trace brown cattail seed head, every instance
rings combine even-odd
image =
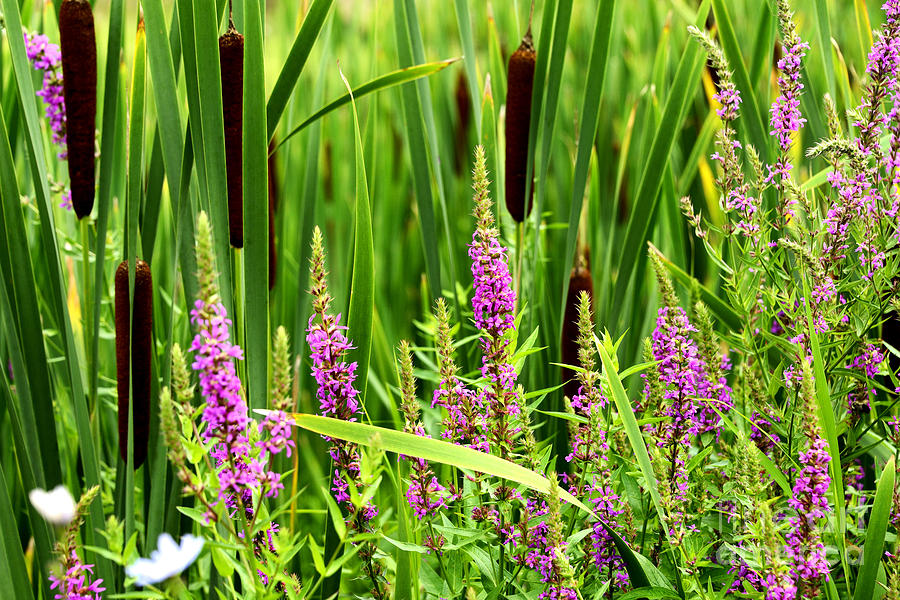
[[[576,258],[576,263],[570,275],[569,286],[566,300],[561,347],[561,359],[564,364],[586,367],[579,361],[579,307],[581,292],[587,293],[589,299],[593,297],[593,287],[588,250],[585,248],[584,252]],[[579,382],[572,370],[563,367],[562,373],[564,395],[571,398],[578,392]]]
[[[243,247],[242,182],[242,114],[243,92],[243,61],[244,37],[231,26],[219,39],[220,66],[221,68],[223,111],[226,157],[227,185],[230,242],[233,247],[239,248]]]
[[[521,223],[531,212],[531,194],[526,198],[528,162],[528,150],[533,83],[536,57],[531,36],[529,31],[523,39],[518,49],[511,55],[508,66],[508,85],[506,107],[506,204],[512,218]]]
[[[94,203],[95,159],[95,134],[97,82],[96,48],[93,15],[88,0],[63,0],[59,15],[60,46],[63,77],[63,87],[66,117],[66,147],[73,208],[79,220],[89,215]]]
[[[132,413],[134,448],[133,455],[135,469],[146,460],[149,431],[151,378],[152,328],[152,278],[150,269],[147,263],[138,258],[135,269],[134,294],[133,308],[129,306],[129,283],[128,262],[124,261],[118,266],[115,276],[115,305],[119,448],[123,460],[127,460],[127,448],[129,397],[133,389]],[[130,367],[134,385],[129,385],[129,349],[131,361]],[[129,318],[133,326],[129,334]]]
[[[471,99],[464,71],[460,71],[458,75],[455,87],[454,96],[455,103],[457,110],[458,120],[455,138],[455,164],[456,172],[460,173],[468,153],[468,133],[471,120]]]

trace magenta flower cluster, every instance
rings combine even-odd
[[[35,69],[43,72],[43,79],[42,88],[35,93],[46,103],[45,113],[50,124],[53,142],[61,147],[59,155],[61,159],[66,159],[66,116],[61,70],[61,54],[59,46],[50,42],[46,35],[24,33],[26,52],[28,58]]]
[[[311,316],[307,330],[307,341],[311,350],[312,373],[317,383],[317,397],[320,402],[320,414],[348,421],[355,421],[359,410],[358,391],[354,386],[356,375],[357,363],[344,361],[344,354],[352,347],[344,333],[348,327],[339,324],[341,315],[335,316],[325,313],[320,321],[315,321],[316,315]],[[352,508],[349,484],[342,474],[347,473],[352,480],[359,480],[360,471],[358,447],[339,440],[331,440],[332,444],[329,453],[334,463],[332,482],[332,491],[336,501]],[[365,520],[370,520],[377,515],[377,508],[370,504],[363,509]]]
[[[35,94],[45,102],[45,114],[50,125],[53,143],[59,147],[58,157],[63,160],[67,159],[66,140],[66,115],[61,68],[61,54],[59,46],[50,42],[46,35],[34,33],[30,34],[26,32],[24,36],[26,54],[34,69],[43,72],[42,87]],[[71,190],[67,188],[62,193],[60,207],[68,210],[72,210],[71,197]]]
[[[788,545],[787,554],[793,561],[795,577],[799,580],[813,581],[828,573],[828,566],[825,556],[825,548],[816,530],[818,521],[826,516],[830,509],[826,496],[830,480],[828,473],[828,464],[830,460],[827,443],[820,436],[812,440],[808,450],[800,455],[801,470],[793,488],[793,495],[789,502],[790,506],[796,510],[796,515],[789,519],[791,529],[787,538]]]
[[[869,52],[866,70],[869,80],[860,105],[857,110],[857,118],[852,125],[858,128],[857,147],[867,157],[874,152],[879,152],[878,143],[882,128],[890,123],[889,116],[882,113],[880,109],[883,101],[898,90],[898,68],[900,68],[900,2],[896,0],[888,0],[881,6],[886,18],[885,27],[877,36]]]
[[[49,578],[51,583],[51,590],[56,590],[54,600],[100,600],[101,594],[106,589],[101,586],[103,579],[91,580],[94,564],[83,564],[73,549],[70,554],[64,562],[65,572],[58,576],[51,574]]]
[[[211,454],[218,468],[219,494],[229,508],[234,510],[241,506],[251,515],[253,508],[252,497],[254,491],[262,491],[268,496],[275,496],[283,486],[277,473],[267,469],[265,461],[252,456],[248,430],[250,423],[246,403],[242,394],[240,380],[237,376],[234,361],[243,359],[243,351],[229,341],[229,328],[231,323],[221,302],[208,303],[198,298],[191,313],[191,322],[199,329],[190,347],[195,353],[192,368],[199,373],[201,391],[206,404],[202,417],[205,427],[202,432],[203,442],[215,442]],[[275,435],[257,444],[265,450],[260,458],[271,456],[291,444],[289,427],[285,424],[279,427],[271,424],[266,427]]]
[[[804,87],[800,79],[802,63],[802,59],[809,48],[808,43],[797,40],[792,44],[784,47],[785,53],[777,63],[780,73],[778,81],[778,86],[781,93],[773,103],[770,110],[771,114],[770,124],[772,128],[770,134],[777,137],[780,148],[784,151],[790,148],[792,141],[792,135],[800,130],[806,122],[800,111],[800,96]],[[790,173],[781,173],[786,177]]]

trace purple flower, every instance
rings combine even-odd
[[[777,9],[784,53],[777,63],[779,74],[777,84],[780,93],[770,108],[770,134],[778,139],[780,152],[775,164],[767,167],[769,172],[766,182],[774,181],[781,187],[783,200],[779,207],[779,214],[786,220],[794,215],[793,205],[795,201],[792,193],[786,193],[791,179],[792,164],[788,154],[794,134],[800,131],[806,122],[800,111],[800,98],[804,85],[800,80],[802,60],[809,45],[801,40],[797,32],[788,0],[778,0]]]
[[[60,147],[58,157],[63,160],[67,159],[66,140],[66,114],[63,90],[61,67],[61,53],[58,45],[50,43],[46,35],[24,32],[26,54],[33,67],[43,73],[42,88],[35,93],[45,102],[45,114],[49,121],[53,143]],[[62,193],[60,207],[68,210],[72,209],[70,190],[66,189]]]
[[[897,92],[898,68],[900,64],[900,2],[896,0],[889,0],[881,6],[886,18],[885,27],[879,32],[869,52],[866,72],[869,77],[869,81],[862,96],[862,101],[856,112],[858,118],[853,123],[859,130],[856,147],[866,156],[879,153],[878,140],[881,134],[881,128],[889,123],[889,117],[881,111],[882,102],[893,92]]]
[[[58,590],[54,596],[54,600],[100,600],[101,594],[106,589],[101,586],[103,579],[92,580],[94,564],[83,564],[73,548],[69,554],[65,556],[62,564],[63,572],[59,575],[51,574],[49,578],[51,585],[51,590]]]
[[[354,422],[359,408],[358,391],[354,386],[357,363],[345,361],[345,353],[353,346],[344,334],[348,327],[340,325],[340,315],[335,316],[329,312],[331,300],[327,287],[323,237],[317,226],[313,234],[313,254],[311,260],[313,308],[315,312],[309,318],[307,337],[312,365],[312,374],[317,384],[317,394],[321,415]],[[333,461],[332,490],[335,500],[344,505],[348,512],[350,525],[360,531],[364,531],[370,522],[377,514],[377,508],[370,502],[358,509],[351,502],[348,478],[360,489],[362,485],[360,478],[359,451],[357,445],[341,440],[326,437],[331,443],[329,454]]]
[[[861,354],[853,359],[846,367],[863,371],[867,380],[874,378],[879,372],[881,363],[885,360],[885,355],[882,349],[870,343],[865,348]],[[868,412],[870,408],[870,401],[875,398],[876,389],[868,382],[859,382],[848,394],[848,407],[852,416],[857,419],[863,414]]]
[[[798,512],[788,520],[792,530],[787,535],[788,544],[787,553],[794,563],[794,573],[799,580],[813,581],[828,573],[829,568],[825,556],[825,549],[817,529],[818,521],[826,516],[830,509],[826,496],[830,480],[828,473],[828,464],[830,460],[827,443],[820,436],[812,440],[809,450],[800,454],[801,471],[793,487],[793,495],[788,504]]]
[[[507,332],[513,329],[516,299],[508,264],[507,250],[499,242],[499,233],[495,226],[489,193],[484,149],[479,146],[476,150],[476,163],[474,174],[476,228],[469,249],[474,292],[472,302],[475,325],[481,332],[480,341],[482,352],[482,375],[489,381],[479,394],[480,402],[487,407],[490,441],[503,458],[509,454],[513,436],[517,430],[510,424],[510,418],[521,414],[520,400],[515,389],[517,374],[511,360]]]
[[[274,495],[281,486],[277,474],[269,472],[260,461],[252,457],[249,436],[250,419],[242,393],[240,380],[237,376],[234,361],[244,359],[241,348],[229,342],[229,328],[231,323],[222,304],[216,301],[208,304],[204,299],[197,299],[190,320],[199,329],[190,347],[195,353],[192,368],[199,373],[201,393],[206,403],[202,418],[205,427],[201,434],[204,442],[216,441],[211,454],[218,468],[219,496],[232,511],[242,506],[251,516],[253,509],[253,491],[265,489],[268,495]]]
[[[46,105],[46,115],[50,123],[54,143],[61,146],[59,157],[65,160],[66,156],[65,145],[66,141],[66,118],[61,69],[61,53],[58,45],[50,43],[46,35],[24,33],[24,37],[27,56],[35,69],[43,72],[43,81],[42,88],[35,94],[43,99]]]

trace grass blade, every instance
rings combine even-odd
[[[357,380],[361,397],[366,399],[367,380],[373,329],[374,297],[374,246],[365,162],[355,101],[351,98],[356,144],[356,203],[353,264],[348,323],[349,331],[357,347],[351,352],[357,364]],[[352,88],[342,72],[341,76],[348,91]]]
[[[259,3],[251,0],[245,4],[244,16],[245,20],[243,130],[243,163],[244,282],[244,307],[246,314],[254,317],[245,319],[248,379],[248,403],[251,408],[266,407],[267,400],[269,320],[268,299],[268,241],[269,229],[267,156],[265,80],[262,19]]]
[[[854,600],[866,600],[874,597],[874,592],[876,588],[876,579],[883,554],[886,533],[890,520],[896,471],[895,457],[892,456],[884,468],[878,483],[869,521],[867,525],[863,559],[856,581]]]
[[[349,422],[333,418],[300,413],[291,415],[296,425],[309,431],[362,445],[379,448],[391,452],[486,474],[518,483],[536,491],[546,494],[550,492],[550,481],[542,475],[499,457],[440,440],[357,422]],[[595,515],[590,509],[565,490],[559,489],[560,498],[576,506],[590,515]]]
[[[460,59],[456,58],[399,69],[378,77],[360,86],[326,105],[298,125],[278,143],[279,148],[294,136],[314,122],[340,107],[349,103],[351,98],[358,99],[363,96],[437,73]]]

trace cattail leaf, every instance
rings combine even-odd
[[[429,304],[433,303],[442,293],[443,288],[435,218],[433,189],[427,161],[423,159],[428,153],[425,134],[423,109],[419,91],[414,85],[401,86],[401,98],[414,187],[420,233],[424,252],[426,276],[430,298]],[[413,53],[403,0],[394,0],[396,42],[399,61],[402,68],[413,68]],[[444,231],[448,239],[452,239],[448,218],[444,209]]]
[[[446,68],[461,59],[457,57],[400,69],[380,76],[352,90],[324,106],[291,130],[277,146],[279,148],[291,138],[310,125],[336,109],[351,102],[351,94],[354,99],[358,99],[363,96],[432,75]]]
[[[269,231],[268,171],[266,125],[265,64],[263,44],[264,34],[259,2],[251,1],[245,3],[244,14],[246,40],[244,48],[243,105],[243,215],[245,248],[244,253],[244,308],[248,317],[245,322],[248,378],[248,402],[250,407],[265,407],[268,401],[267,386],[269,353],[268,348],[269,338]]]
[[[630,284],[639,261],[644,253],[645,244],[651,232],[651,226],[656,220],[656,214],[664,174],[669,163],[668,158],[674,144],[675,138],[682,126],[688,105],[695,94],[696,83],[699,79],[704,62],[704,58],[699,45],[690,41],[682,55],[673,83],[668,87],[671,91],[666,101],[659,127],[655,131],[642,174],[623,241],[621,245],[622,251],[618,264],[614,298],[610,310],[610,322],[617,323],[621,309],[625,304],[625,294],[632,289]],[[709,11],[709,0],[704,0],[697,13],[696,25],[702,26]]]
[[[863,560],[858,573],[854,594],[854,600],[866,600],[874,597],[876,586],[876,579],[883,554],[886,533],[890,523],[896,472],[895,456],[892,456],[885,466],[878,483],[870,517],[867,523],[866,530]]]
[[[598,6],[595,21],[592,46],[589,62],[587,79],[582,104],[581,117],[573,180],[563,265],[573,265],[578,231],[594,138],[596,133],[611,44],[613,19],[616,8],[616,0],[602,0]],[[568,294],[569,280],[564,278],[560,299],[560,315],[564,319],[566,301]],[[557,335],[561,335],[566,323],[560,322]]]
[[[769,2],[760,6],[757,29],[754,44],[754,50],[749,65],[749,78],[761,98],[768,98],[770,77],[764,77],[763,73],[768,76],[774,50],[773,41],[777,27],[777,20],[772,18],[772,10]]]
[[[835,81],[835,76],[836,66],[833,60],[833,55],[831,51],[831,40],[832,36],[830,24],[830,17],[828,5],[828,0],[815,0],[816,29],[818,34],[818,53],[820,57],[822,70],[823,71],[827,82],[826,91],[834,98],[836,94]]]
[[[48,488],[41,463],[49,454],[49,449],[43,448],[37,436],[32,407],[33,400],[22,351],[15,333],[14,314],[5,287],[0,287],[0,316],[2,320],[0,327],[8,337],[7,348],[16,386],[15,394],[12,394],[5,373],[0,378],[1,400],[6,407],[22,485],[26,489],[33,489],[37,487]],[[44,579],[43,588],[45,592],[49,590],[45,567],[52,560],[53,534],[48,524],[33,509],[29,511],[29,524],[35,543],[36,557],[40,562],[38,568]],[[23,422],[23,411],[27,420]],[[30,439],[26,441],[26,430]]]
[[[7,477],[0,463],[0,577],[3,577],[4,587],[15,598],[22,600],[28,600],[34,598],[28,576],[29,572],[26,566],[25,558],[20,542],[16,533],[19,528],[15,518],[15,512],[11,502],[7,485]]]
[[[170,182],[167,187],[171,206],[174,212],[180,201],[181,159],[183,152],[183,129],[178,98],[172,50],[166,30],[166,22],[161,0],[145,0],[142,4],[145,23],[147,49],[154,101],[156,108],[158,135],[166,179]],[[149,238],[144,227],[143,248],[144,256],[151,256],[156,232]],[[177,24],[173,23],[172,34],[178,31]]]
[[[722,0],[712,0],[712,6],[715,17],[719,40],[733,74],[735,84],[740,91],[742,102],[742,118],[738,120],[736,124],[739,130],[746,127],[749,138],[758,151],[762,159],[766,160],[769,155],[769,137],[765,117],[765,113],[758,102],[754,91],[755,87],[750,80],[737,37],[726,3]]]
[[[542,475],[499,457],[440,440],[356,422],[349,422],[333,418],[300,413],[294,413],[292,418],[295,425],[312,432],[395,453],[482,473],[518,483],[539,492],[550,493],[550,481]],[[600,521],[612,536],[619,552],[625,561],[631,583],[635,586],[664,583],[665,579],[646,558],[632,551],[616,531],[604,522]],[[559,489],[560,498],[596,518],[595,513],[565,490]],[[256,410],[259,415],[268,412]]]
[[[855,0],[855,14],[857,34],[857,57],[856,72],[863,72],[868,50],[872,46],[873,42],[872,30],[867,7],[865,0]]]
[[[267,139],[272,139],[285,108],[299,78],[314,43],[318,38],[321,29],[334,0],[314,0],[307,13],[270,95],[266,106],[267,120],[267,127],[266,131]]]
[[[180,0],[189,6],[179,5],[179,15],[185,20],[184,11],[192,11],[192,16],[186,18],[192,25],[191,37],[195,60],[196,73],[186,73],[186,80],[195,78],[188,87],[189,96],[196,90],[195,108],[191,110],[191,124],[200,128],[202,137],[193,137],[193,150],[204,164],[204,170],[198,169],[201,198],[206,197],[206,202],[202,204],[209,214],[213,237],[216,263],[219,277],[219,293],[227,313],[235,318],[240,316],[235,312],[227,208],[227,172],[225,154],[224,121],[222,106],[222,89],[218,39],[219,9],[215,0],[195,0],[191,3]],[[183,28],[181,37],[185,42],[185,55],[189,51]]]
[[[103,94],[103,108],[100,135],[100,149],[96,223],[96,229],[94,298],[101,298],[105,288],[105,264],[108,221],[112,199],[113,176],[116,140],[123,137],[124,122],[119,120],[120,100],[119,56],[112,52],[107,52]],[[107,48],[121,48],[123,40],[124,0],[111,0],[108,16],[108,29]],[[97,365],[99,361],[99,336],[100,326],[101,302],[94,302],[90,310],[94,311],[91,320],[92,327],[88,352],[90,365]],[[101,368],[88,368],[88,393],[91,398],[96,398]]]
[[[348,321],[349,334],[357,345],[350,353],[357,364],[357,381],[361,397],[366,398],[367,380],[373,330],[375,265],[374,254],[374,247],[365,163],[356,106],[351,94],[351,101],[354,124],[356,159],[356,204],[353,263]],[[351,87],[341,71],[341,78],[350,93]]]
[[[303,169],[303,184],[301,192],[302,209],[298,235],[300,256],[295,295],[301,298],[297,304],[294,319],[294,332],[305,331],[309,314],[309,294],[304,293],[308,279],[306,268],[309,263],[311,251],[311,239],[316,212],[318,185],[319,162],[322,122],[313,123],[308,133],[306,148],[306,159]],[[317,104],[321,102],[324,96],[325,82],[328,71],[332,64],[326,52],[320,62],[316,85],[313,91],[313,102]],[[299,354],[306,346],[302,335],[293,335],[294,354]],[[332,20],[325,31],[325,44],[331,39]],[[282,240],[288,240],[287,218],[285,218]],[[281,288],[284,294],[289,294],[288,286],[282,283]],[[293,302],[284,302],[284,304],[293,304]]]

